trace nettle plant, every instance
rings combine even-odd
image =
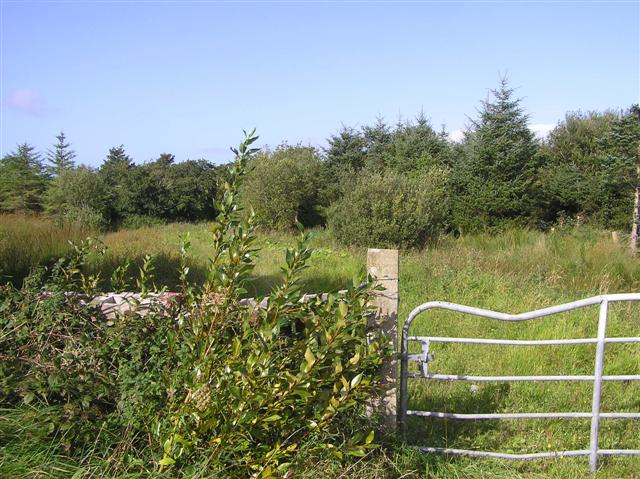
[[[186,296],[193,297],[180,320],[181,327],[169,341],[187,349],[179,366],[184,368],[170,387],[169,426],[157,432],[163,439],[164,456],[159,462],[162,467],[184,466],[198,457],[218,473],[241,477],[269,477],[282,475],[290,468],[301,448],[307,453],[331,451],[340,458],[364,455],[367,448],[373,447],[373,432],[367,429],[367,421],[354,421],[354,416],[362,415],[367,400],[380,389],[378,370],[388,352],[385,338],[372,334],[367,328],[373,285],[369,280],[342,294],[328,294],[324,299],[320,296],[304,301],[300,288],[300,276],[312,254],[308,246],[308,235],[301,231],[295,247],[286,250],[282,281],[262,303],[248,304],[240,300],[253,268],[255,231],[254,214],[245,215],[238,207],[237,194],[251,159],[258,150],[250,147],[258,138],[251,132],[236,151],[236,163],[228,169],[218,209],[220,213],[213,230],[213,252],[208,283],[196,295],[191,288]]]

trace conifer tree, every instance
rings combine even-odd
[[[17,146],[16,151],[4,156],[0,161],[0,200],[0,211],[14,212],[25,211],[40,211],[42,207],[42,195],[46,187],[47,179],[40,157],[33,146],[24,143]]]
[[[521,106],[521,99],[514,98],[514,90],[508,86],[507,78],[501,78],[499,87],[491,92],[491,96],[481,104],[478,120],[472,120],[471,128],[467,132],[463,156],[456,165],[454,179],[455,191],[457,196],[455,209],[457,222],[463,229],[475,229],[488,226],[493,227],[510,220],[525,220],[531,215],[534,204],[534,185],[536,172],[538,167],[537,146],[533,133],[527,126],[528,117]]]
[[[70,147],[71,145],[67,141],[65,134],[61,131],[56,137],[57,141],[52,150],[49,150],[47,154],[47,159],[50,164],[49,170],[54,176],[58,176],[63,172],[74,168],[75,165],[74,160],[76,153]]]
[[[126,153],[123,145],[110,149],[106,158],[99,170],[99,176],[101,177],[105,187],[109,209],[107,216],[109,224],[116,224],[128,215],[136,213],[133,202],[132,185],[133,179],[132,174],[134,167],[133,161]]]

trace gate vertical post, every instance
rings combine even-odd
[[[603,299],[600,306],[597,337],[594,378],[592,409],[591,436],[590,437],[590,468],[592,473],[597,472],[599,439],[600,414],[601,404],[601,393],[603,378],[605,343],[608,312],[608,299]]]
[[[381,396],[374,399],[373,405],[384,417],[384,425],[386,430],[391,432],[396,430],[397,412],[397,396],[396,392],[397,370],[396,356],[397,352],[397,331],[399,296],[399,254],[397,249],[373,249],[369,248],[367,254],[367,272],[375,278],[377,285],[382,286],[384,290],[376,292],[373,303],[377,310],[373,326],[380,329],[383,334],[389,339],[393,348],[393,356],[387,363],[382,366],[382,382],[385,388]]]

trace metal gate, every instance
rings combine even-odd
[[[603,375],[605,343],[640,343],[640,337],[606,337],[606,329],[609,303],[618,302],[640,301],[640,293],[603,295],[561,305],[515,315],[502,313],[445,302],[430,302],[420,305],[411,312],[403,326],[401,344],[400,406],[398,420],[401,433],[406,436],[406,416],[415,416],[461,420],[498,419],[591,418],[590,448],[581,450],[519,454],[432,447],[418,447],[424,452],[510,459],[527,459],[589,455],[591,471],[596,472],[599,455],[640,455],[640,450],[624,449],[598,449],[600,419],[640,419],[640,413],[600,413],[602,381],[640,381],[640,375]],[[462,414],[428,411],[408,410],[408,378],[432,380],[474,381],[479,382],[512,381],[593,381],[592,412],[559,412]],[[434,358],[429,349],[430,343],[443,343],[489,344],[520,346],[543,345],[596,344],[595,366],[594,375],[520,376],[471,376],[428,373],[428,362]],[[523,321],[539,318],[594,305],[600,305],[597,338],[545,340],[512,340],[448,337],[408,336],[412,321],[420,314],[430,309],[441,309],[504,321]],[[421,354],[409,354],[409,341],[421,343],[422,350]],[[419,373],[409,373],[409,361],[419,362]]]

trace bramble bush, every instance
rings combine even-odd
[[[22,403],[48,410],[40,416],[44,426],[69,453],[81,458],[83,450],[120,451],[118,457],[138,465],[147,472],[150,464],[177,476],[205,470],[218,477],[280,477],[295,468],[301,449],[305,458],[331,453],[341,460],[361,456],[374,447],[372,421],[364,416],[365,402],[380,389],[378,370],[389,352],[388,341],[367,329],[373,285],[367,280],[343,294],[334,293],[303,302],[298,280],[311,255],[307,235],[302,231],[296,246],[285,251],[284,278],[259,307],[240,299],[253,268],[255,216],[239,209],[236,198],[250,160],[258,151],[250,147],[257,137],[250,133],[235,152],[237,161],[228,168],[218,206],[219,217],[212,227],[213,252],[207,281],[201,286],[189,282],[189,237],[182,238],[180,274],[180,301],[153,306],[146,315],[124,314],[112,322],[85,301],[97,293],[100,277],[84,273],[89,256],[104,253],[102,244],[86,240],[48,270],[35,270],[20,289],[4,285],[0,291],[0,407],[16,407]],[[152,258],[146,260],[137,283],[144,296],[153,290]],[[113,287],[123,280],[114,274]]]

